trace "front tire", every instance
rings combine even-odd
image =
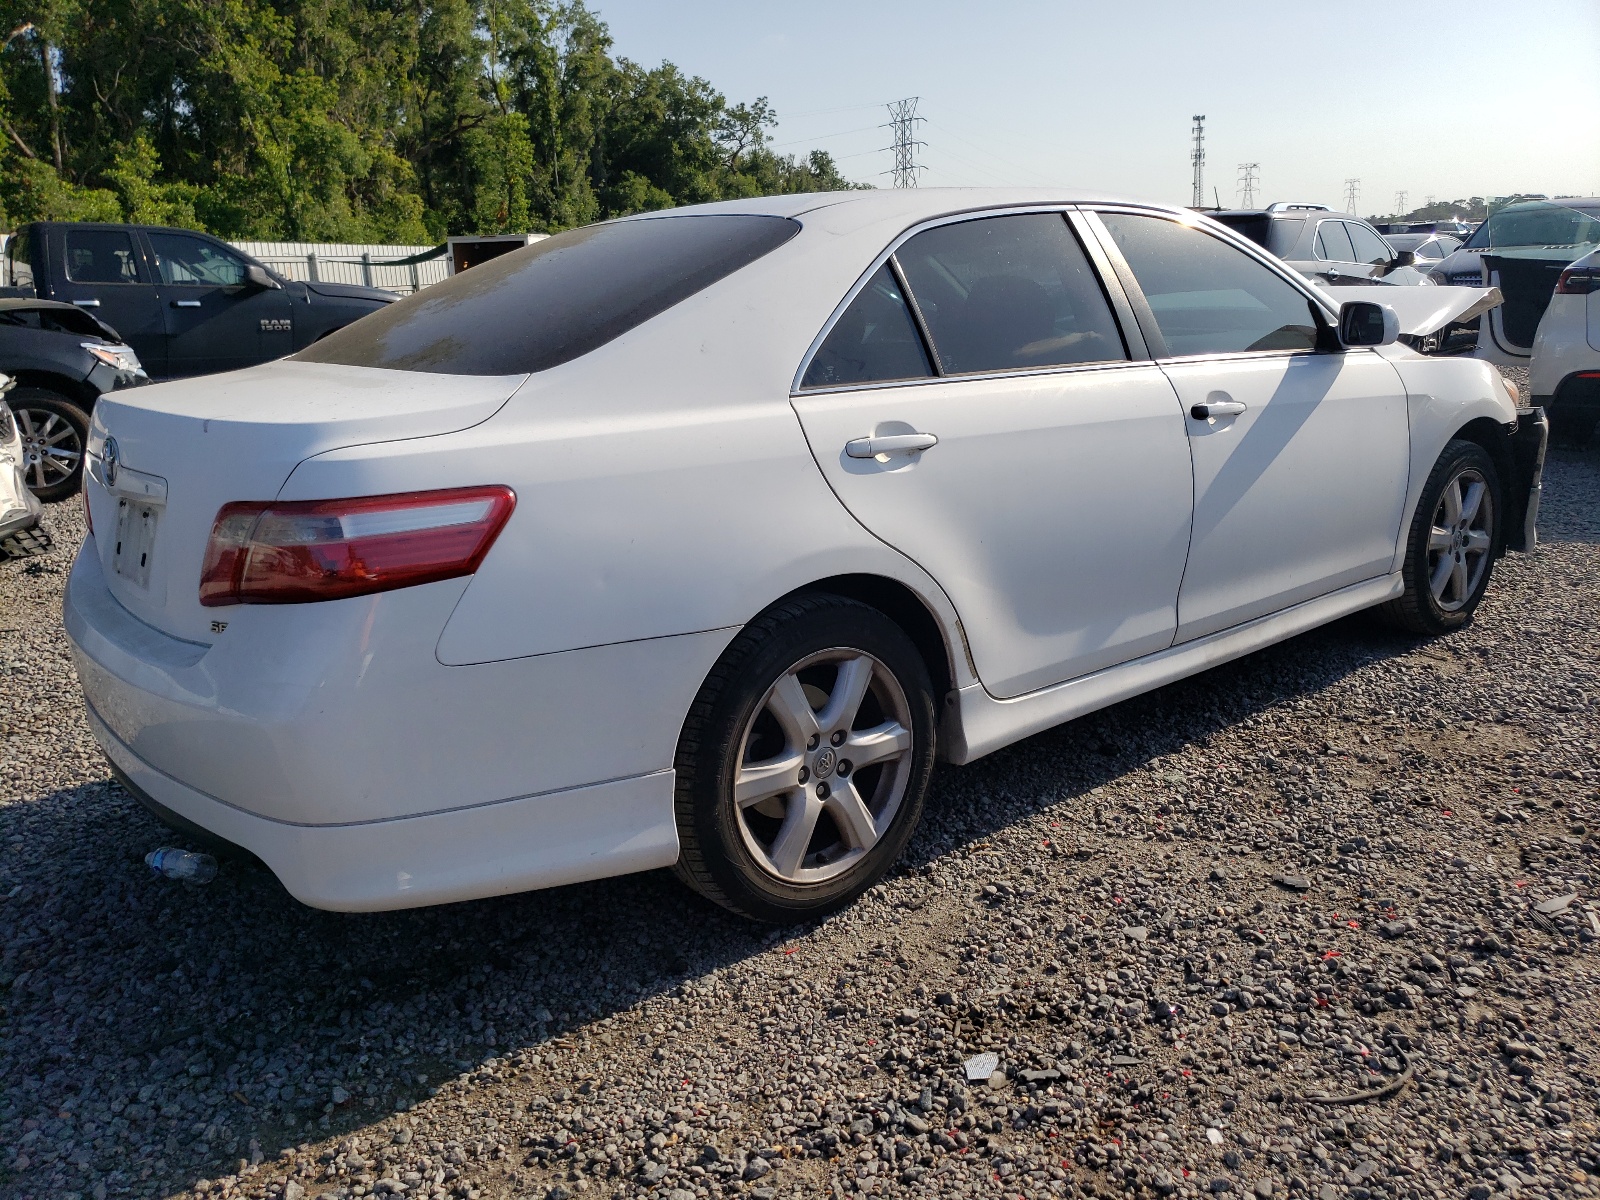
[[[16,418],[23,445],[23,474],[29,490],[41,501],[51,502],[67,498],[80,488],[90,419],[81,407],[58,393],[40,387],[18,386],[6,396]]]
[[[687,717],[676,756],[676,815],[681,851],[676,872],[689,886],[720,905],[757,920],[786,924],[842,908],[883,876],[898,858],[920,819],[935,754],[935,706],[927,668],[908,636],[883,613],[853,600],[822,594],[788,600],[759,616],[738,635],[710,673]]]
[[[1410,530],[1403,567],[1405,592],[1379,610],[1391,623],[1420,634],[1441,635],[1469,624],[1487,589],[1495,561],[1505,544],[1500,518],[1505,511],[1501,481],[1492,458],[1479,444],[1455,439],[1447,445],[1424,486]]]

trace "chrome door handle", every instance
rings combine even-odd
[[[884,454],[903,452],[916,453],[935,446],[939,439],[934,435],[926,433],[910,433],[853,439],[845,444],[845,453],[851,458],[868,459]]]
[[[175,308],[200,308],[202,303],[198,300],[189,299],[187,300],[175,300],[171,301],[171,306]]]
[[[96,308],[101,306],[101,301],[97,299],[77,299],[72,302],[75,306],[83,308]]]
[[[1248,409],[1244,403],[1230,400],[1224,401],[1212,401],[1193,405],[1190,410],[1191,417],[1197,421],[1206,421],[1223,416],[1238,416]]]

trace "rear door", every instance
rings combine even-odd
[[[246,279],[247,260],[221,242],[196,234],[150,230],[145,233],[159,277],[168,339],[167,373],[177,377],[236,369],[288,354],[292,349],[292,305],[286,290],[258,288]]]
[[[1357,261],[1357,255],[1346,223],[1336,219],[1323,219],[1318,224],[1315,247],[1319,265],[1317,273],[1331,283],[1348,282],[1362,283],[1375,275],[1375,268]]]
[[[821,342],[792,401],[817,461],[839,498],[867,528],[917,562],[942,585],[959,612],[978,674],[993,695],[1014,696],[1165,648],[1172,641],[1190,519],[1192,480],[1183,417],[1172,387],[1138,344],[1130,355],[1092,262],[1062,212],[1036,212],[957,219],[917,232],[868,278]]]
[[[50,298],[71,303],[91,312],[111,327],[134,349],[148,373],[155,375],[163,374],[165,362],[165,328],[154,278],[132,231],[125,227],[87,226],[50,227],[49,251],[52,285]]]
[[[1405,389],[1394,367],[1372,350],[1317,352],[1317,322],[1309,295],[1270,266],[1205,230],[1154,214],[1106,211],[1099,216],[1122,261],[1151,341],[1159,339],[1158,358],[1182,402],[1194,466],[1194,522],[1178,606],[1178,642],[1199,638],[1388,572],[1395,553],[1409,473],[1409,427]]]

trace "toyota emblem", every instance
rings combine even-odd
[[[108,437],[105,443],[102,458],[105,481],[108,486],[114,486],[119,468],[119,448],[115,437]]]

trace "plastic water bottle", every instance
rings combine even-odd
[[[155,873],[168,879],[189,881],[204,884],[214,879],[217,873],[217,862],[212,856],[170,847],[163,847],[152,851],[145,858],[145,862]]]

